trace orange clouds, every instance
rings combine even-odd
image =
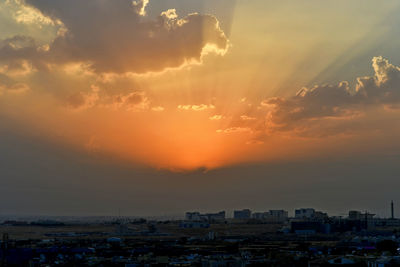
[[[217,121],[223,119],[223,116],[221,115],[215,115],[208,118],[211,120]]]
[[[33,36],[18,34],[0,40],[0,108],[16,120],[21,120],[47,139],[88,151],[95,156],[115,158],[133,163],[177,170],[186,170],[200,168],[215,168],[232,164],[291,158],[317,153],[319,148],[333,146],[332,141],[350,143],[378,125],[374,112],[381,114],[388,120],[378,126],[383,129],[393,122],[400,102],[400,69],[381,57],[373,58],[374,76],[359,77],[354,87],[348,81],[332,85],[321,84],[302,89],[295,94],[274,93],[277,73],[266,75],[262,64],[256,68],[263,74],[253,78],[253,68],[241,69],[243,61],[251,61],[260,56],[260,51],[242,54],[247,48],[243,46],[226,53],[231,46],[218,19],[213,15],[193,13],[181,17],[173,7],[154,15],[147,10],[152,4],[147,0],[128,1],[124,0],[81,1],[27,0],[20,5],[35,13],[18,24],[44,24],[57,30],[50,41],[44,42]],[[253,85],[262,84],[256,91]],[[181,67],[192,64],[192,68]],[[384,112],[392,112],[390,117]]]
[[[14,83],[10,85],[5,84],[1,84],[1,81],[0,83],[0,95],[5,94],[22,94],[27,92],[31,89],[30,88],[27,84],[21,83]]]
[[[224,133],[228,134],[235,133],[250,133],[253,131],[249,128],[239,127],[230,127],[232,128],[228,128],[223,130],[217,130],[217,133]]]
[[[213,105],[201,104],[199,105],[178,105],[178,109],[183,110],[202,111],[211,109],[215,109],[215,106]]]
[[[199,168],[210,169],[228,165],[262,161],[270,161],[315,155],[345,148],[350,150],[356,142],[378,137],[370,134],[372,128],[386,129],[398,111],[391,109],[389,117],[384,109],[377,110],[384,105],[398,103],[396,99],[399,69],[381,58],[374,58],[375,76],[360,78],[353,91],[345,81],[334,86],[330,85],[317,86],[300,90],[298,94],[290,97],[271,98],[261,101],[247,100],[246,105],[235,104],[234,109],[223,109],[223,105],[230,104],[219,98],[212,98],[212,104],[180,105],[161,101],[148,92],[137,90],[107,93],[107,84],[100,84],[104,87],[92,86],[88,92],[84,93],[80,91],[69,99],[70,107],[79,112],[71,112],[58,106],[54,99],[37,95],[21,99],[21,108],[26,125],[59,142],[70,144],[74,147],[87,150],[92,156],[109,157],[138,164],[178,171],[194,170]],[[385,119],[382,123],[377,123],[374,113],[383,115]],[[29,99],[36,102],[36,107],[22,104]],[[29,123],[29,118],[36,118],[35,125]],[[375,124],[369,124],[370,120],[375,120]]]
[[[92,91],[87,93],[83,92],[78,92],[74,93],[68,97],[67,101],[68,105],[69,106],[74,109],[78,110],[90,108],[96,105],[96,103],[99,99],[99,94],[98,96],[99,89],[96,87],[92,87]]]

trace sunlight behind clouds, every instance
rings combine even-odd
[[[8,0],[0,3],[0,112],[45,139],[84,151],[89,149],[91,155],[110,156],[136,164],[174,170],[209,169],[238,164],[294,159],[338,152],[339,147],[357,153],[357,142],[368,140],[373,151],[386,136],[388,127],[394,123],[399,112],[399,74],[400,58],[397,54],[376,50],[377,40],[396,29],[388,27],[385,19],[399,4],[393,0],[382,6],[375,1],[365,0],[360,8],[360,1],[300,1],[295,3],[286,1],[235,1],[229,12],[222,7],[225,0],[199,2],[192,0],[159,1],[155,0],[104,0],[98,1]],[[384,118],[379,122],[374,114],[379,114]],[[338,148],[332,146],[336,141]]]

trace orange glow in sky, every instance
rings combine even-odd
[[[135,164],[178,171],[219,168],[230,165],[282,160],[339,153],[339,148],[362,151],[358,142],[368,140],[377,147],[385,137],[384,130],[398,114],[400,99],[394,85],[400,84],[400,61],[372,53],[385,26],[383,19],[399,6],[398,1],[390,1],[384,6],[370,3],[363,6],[362,14],[353,14],[360,4],[338,1],[334,4],[317,1],[295,4],[269,2],[269,9],[265,11],[265,1],[232,1],[229,9],[219,2],[203,4],[201,11],[195,1],[102,1],[87,5],[77,0],[73,0],[80,12],[67,8],[72,3],[38,3],[32,0],[22,1],[12,0],[1,3],[0,44],[0,114],[22,126],[25,132],[62,146],[68,146],[96,157],[112,157]]]

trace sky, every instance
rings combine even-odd
[[[389,216],[391,199],[400,217],[400,198],[397,193],[400,174],[400,33],[400,3],[396,0],[326,0],[271,1],[264,0],[0,0],[0,214],[49,215],[181,215],[187,210],[214,211],[247,208],[258,211],[312,207],[340,216],[350,209],[368,210],[382,217]]]

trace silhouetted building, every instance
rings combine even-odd
[[[316,211],[313,217],[313,219],[323,221],[327,220],[329,218],[328,214],[320,211]]]
[[[254,219],[261,220],[265,219],[268,213],[269,212],[256,212],[252,214],[252,218]]]
[[[247,209],[243,209],[245,210],[235,210],[234,213],[234,219],[250,219],[251,217],[251,210]]]
[[[220,211],[222,212],[214,213],[208,213],[204,215],[207,217],[208,221],[221,221],[225,220],[226,215],[225,211]]]
[[[189,221],[200,221],[204,219],[201,215],[200,212],[186,212],[185,219]]]
[[[315,210],[312,208],[304,208],[300,209],[296,209],[295,212],[295,218],[298,219],[308,219],[313,218],[315,214]]]
[[[376,214],[368,213],[363,213],[359,211],[356,211],[352,210],[354,211],[349,211],[348,219],[351,220],[372,220],[375,215]]]
[[[266,214],[266,218],[265,219],[270,222],[274,222],[281,223],[287,221],[288,217],[288,212],[284,210],[271,210]]]
[[[284,210],[270,210],[267,212],[261,212],[253,213],[252,217],[253,219],[262,220],[267,222],[276,223],[282,223],[288,220],[288,212]]]
[[[216,213],[212,213],[202,214],[198,212],[187,212],[185,216],[185,219],[188,221],[210,221],[208,222],[215,221],[220,221],[225,220],[225,211],[223,211]]]

